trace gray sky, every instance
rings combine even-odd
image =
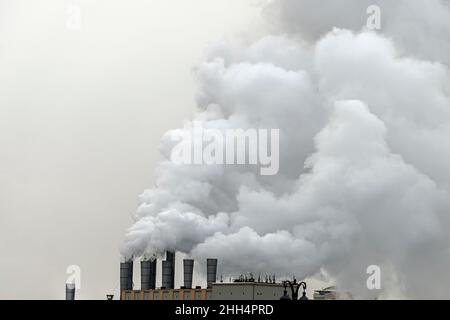
[[[168,129],[177,127],[194,112],[195,82],[193,68],[200,59],[208,43],[221,37],[244,31],[259,23],[259,13],[254,1],[230,0],[135,0],[131,2],[123,0],[40,0],[0,0],[0,299],[59,299],[64,297],[67,265],[80,265],[82,272],[82,288],[77,294],[80,299],[104,298],[105,294],[118,289],[119,248],[137,205],[137,196],[147,187],[152,185],[153,170],[158,159],[158,146],[161,135]],[[71,4],[81,9],[80,30],[71,30],[67,25]]]

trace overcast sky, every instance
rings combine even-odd
[[[177,127],[193,113],[196,83],[193,71],[208,44],[222,37],[252,29],[259,23],[259,12],[252,0],[133,0],[71,0],[0,0],[0,299],[63,299],[67,265],[80,265],[82,272],[82,286],[77,299],[103,299],[106,293],[118,292],[119,250],[125,231],[132,224],[131,215],[138,205],[137,196],[151,185],[158,154],[159,139],[166,130]],[[69,18],[74,15],[73,7],[81,13],[79,31]]]

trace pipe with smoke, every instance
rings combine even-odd
[[[175,252],[167,251],[166,254],[166,260],[162,262],[162,287],[169,289],[174,289],[175,285]]]
[[[132,290],[133,288],[133,260],[129,260],[124,262],[120,263],[120,290],[121,294],[123,290]]]
[[[76,288],[75,284],[71,283],[66,283],[65,288],[65,300],[75,300],[75,294]]]
[[[181,165],[170,162],[173,140],[179,130],[170,131],[163,137],[161,150],[165,159],[158,167],[157,187],[144,191],[134,225],[128,231],[122,253],[127,258],[163,252],[169,248],[184,252],[199,260],[211,255],[220,257],[225,273],[248,270],[281,274],[294,274],[300,278],[326,275],[344,290],[349,290],[357,297],[449,298],[450,238],[450,102],[450,10],[448,0],[379,0],[383,24],[379,32],[365,29],[366,8],[372,4],[370,0],[323,0],[319,6],[315,0],[274,0],[265,5],[262,11],[267,18],[267,35],[251,41],[222,41],[211,47],[204,62],[196,68],[200,89],[197,102],[200,110],[192,121],[201,121],[204,128],[223,130],[231,128],[280,129],[279,174],[272,176],[262,176],[249,165]],[[376,264],[382,269],[382,290],[369,291],[366,286],[367,267]],[[184,130],[191,130],[193,124],[188,122]]]
[[[156,287],[156,269],[157,261],[156,257],[152,259],[147,260],[147,259],[141,261],[141,290],[155,289]]]
[[[212,287],[212,284],[216,282],[217,278],[217,266],[218,260],[216,259],[207,258],[207,287],[210,288]]]
[[[184,287],[190,289],[192,288],[193,273],[194,265],[194,260],[192,259],[183,259],[183,275]]]

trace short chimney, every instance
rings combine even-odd
[[[185,259],[183,260],[184,280],[184,287],[190,289],[192,288],[193,271],[194,265],[194,260],[192,259]]]
[[[166,260],[162,262],[162,287],[164,287],[168,289],[174,289],[175,271],[175,253],[170,251],[166,251]]]
[[[141,290],[145,290],[154,289],[156,288],[156,269],[157,259],[155,258],[152,260],[145,260],[141,261]]]
[[[73,283],[66,283],[65,288],[65,300],[75,300],[75,284]]]
[[[216,259],[212,259],[208,258],[207,261],[207,287],[210,288],[212,287],[212,284],[216,282],[217,274],[217,266],[218,260]]]
[[[121,292],[125,290],[132,290],[133,286],[133,262],[134,261],[131,260],[124,262],[123,261],[120,265],[120,288]]]

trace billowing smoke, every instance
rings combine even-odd
[[[279,173],[272,176],[263,176],[251,165],[177,165],[169,160],[177,130],[168,132],[162,140],[161,151],[166,160],[158,166],[156,187],[143,192],[135,223],[129,230],[122,253],[126,257],[135,257],[173,249],[185,252],[196,258],[219,257],[223,273],[247,271],[297,275],[298,279],[326,273],[344,290],[349,290],[357,297],[449,298],[450,276],[450,142],[450,9],[448,1],[430,0],[371,1],[367,0],[321,0],[320,5],[314,0],[275,0],[262,8],[270,29],[265,37],[251,41],[222,41],[210,47],[206,61],[196,68],[200,89],[198,99],[199,112],[193,121],[201,121],[205,128],[225,129],[232,128],[280,128]],[[366,286],[368,265],[380,265],[382,278],[382,291],[369,291]],[[367,6],[377,3],[381,10],[381,31],[366,30]],[[193,122],[185,122],[185,129],[190,130]]]

